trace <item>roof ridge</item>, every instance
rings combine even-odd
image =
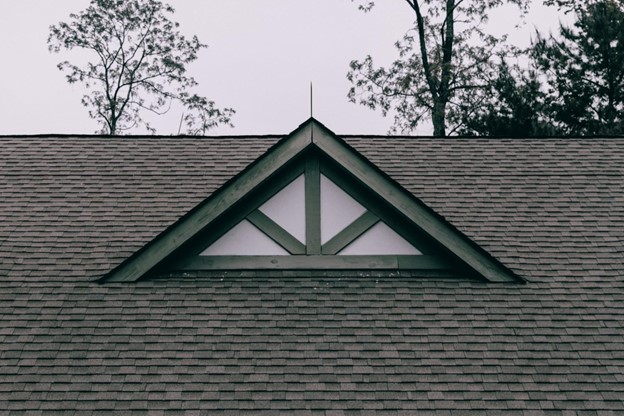
[[[336,136],[347,139],[380,139],[384,140],[389,139],[394,140],[398,139],[405,140],[430,139],[444,141],[497,140],[515,141],[538,140],[543,140],[547,141],[556,140],[572,140],[576,141],[591,140],[624,140],[624,135],[616,135],[566,136],[540,136],[520,137],[498,136],[444,136],[446,137],[427,135],[394,135],[372,134],[336,134]],[[286,136],[290,133],[244,134],[235,134],[205,135],[201,136],[195,135],[150,135],[142,134],[120,135],[115,136],[98,134],[88,134],[80,133],[76,134],[68,133],[41,133],[37,134],[0,134],[0,139],[25,138],[23,139],[36,138],[98,138],[110,140],[145,139],[217,139],[230,138],[243,139],[248,138],[252,139],[265,138],[281,138]]]
[[[337,136],[344,138],[362,138],[385,139],[405,139],[409,140],[416,139],[424,139],[447,140],[455,141],[458,140],[464,141],[471,140],[508,140],[512,141],[521,140],[582,140],[605,139],[624,139],[624,135],[607,135],[601,136],[597,135],[587,136],[538,136],[520,137],[498,136],[447,136],[417,135],[412,136],[408,135],[376,135],[366,134],[362,135],[352,134],[337,134]]]
[[[285,134],[269,134],[253,135],[249,134],[239,135],[225,135],[205,136],[183,135],[120,135],[116,136],[91,134],[28,134],[26,135],[0,135],[0,139],[38,139],[55,138],[62,139],[66,138],[77,139],[92,139],[115,140],[119,140],[152,139],[160,140],[163,139],[191,139],[200,140],[223,139],[257,139],[268,138],[272,139],[285,137]]]

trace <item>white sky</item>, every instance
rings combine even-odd
[[[197,92],[213,100],[221,107],[233,107],[237,112],[234,119],[235,128],[223,127],[211,130],[207,134],[287,134],[309,117],[309,83],[314,83],[314,116],[335,132],[345,134],[385,134],[393,121],[362,106],[349,103],[345,97],[351,84],[346,80],[349,61],[371,54],[378,64],[389,64],[396,56],[393,44],[412,26],[412,13],[403,0],[379,0],[373,12],[363,14],[351,0],[170,0],[176,11],[174,19],[180,22],[182,32],[187,35],[195,34],[210,47],[203,50],[188,72],[200,83]],[[89,0],[0,0],[0,134],[41,134],[45,133],[90,134],[97,130],[97,123],[88,117],[86,110],[79,102],[83,93],[79,85],[68,85],[56,64],[63,59],[71,59],[71,54],[50,54],[47,49],[48,27],[87,7]],[[534,26],[547,31],[557,26],[559,15],[554,9],[547,9],[536,0],[525,27],[510,36],[511,43],[527,46]],[[492,30],[501,31],[513,27],[517,20],[517,9],[507,8],[491,14]],[[182,110],[174,109],[154,123],[158,134],[174,134],[177,130]],[[430,126],[423,126],[417,133],[431,134]]]

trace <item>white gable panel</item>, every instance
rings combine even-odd
[[[419,250],[398,234],[383,222],[379,222],[343,249],[338,255],[418,255],[422,254]]]
[[[272,240],[247,220],[243,220],[214,242],[199,255],[205,256],[238,255],[290,255],[287,251]]]
[[[300,175],[261,206],[259,210],[270,218],[302,243],[306,242],[305,215],[305,184],[304,175]]]
[[[321,174],[320,198],[321,200],[321,243],[324,244],[367,211],[364,207],[324,175]]]

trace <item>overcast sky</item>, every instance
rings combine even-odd
[[[200,84],[197,91],[223,107],[233,107],[237,112],[234,119],[235,128],[218,127],[207,134],[276,134],[288,133],[309,117],[309,83],[314,84],[314,116],[335,132],[345,134],[385,134],[392,120],[359,105],[348,103],[346,96],[350,85],[346,78],[349,61],[371,54],[378,63],[389,64],[396,56],[393,44],[411,27],[412,12],[402,0],[379,0],[373,12],[364,14],[349,0],[170,0],[176,11],[174,19],[180,22],[182,32],[187,35],[195,34],[210,47],[203,50],[189,71]],[[79,102],[83,92],[78,85],[70,86],[55,65],[63,58],[71,60],[71,54],[49,54],[46,43],[49,26],[67,19],[69,14],[86,8],[89,0],[0,0],[0,56],[2,60],[0,82],[0,134],[38,134],[42,133],[91,134],[99,128]],[[547,31],[557,26],[559,14],[536,1],[524,28],[511,34],[510,41],[526,47],[535,26]],[[494,30],[507,30],[517,21],[517,9],[507,8],[492,13],[491,19]],[[176,134],[181,114],[176,108],[154,124],[158,134]],[[431,129],[424,125],[417,133],[430,135]]]

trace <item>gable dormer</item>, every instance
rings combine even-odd
[[[310,119],[274,146],[230,181],[106,276],[103,281],[132,281],[147,277],[155,272],[203,270],[408,270],[430,275],[432,271],[499,282],[520,281],[514,274],[330,131],[314,119]]]

